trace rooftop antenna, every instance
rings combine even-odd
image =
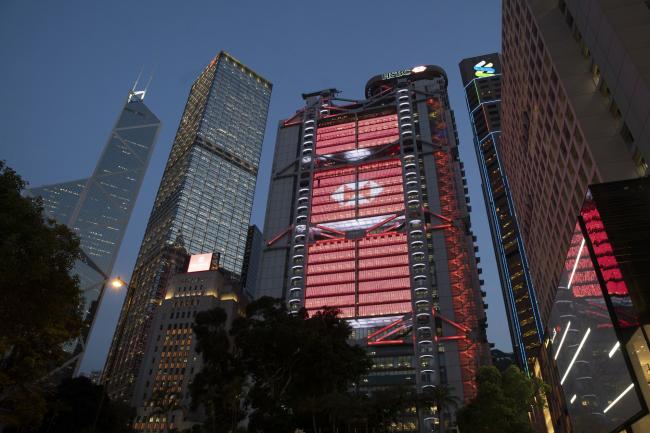
[[[146,93],[146,87],[144,91],[142,90],[136,90],[138,84],[145,66],[143,65],[140,70],[138,75],[129,94],[128,101],[129,102],[136,100],[142,101],[143,100]]]
[[[157,67],[157,66],[153,68],[153,69],[145,87],[143,96],[142,97],[144,100],[144,95],[147,91],[150,84],[155,74]]]

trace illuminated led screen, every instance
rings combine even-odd
[[[306,298],[305,305],[308,310],[314,311],[327,306],[339,308],[343,317],[367,316],[405,313],[411,311],[411,298],[407,241],[406,234],[392,232],[378,235],[369,235],[359,240],[329,240],[319,241],[309,246],[306,287]]]
[[[395,213],[404,210],[404,204],[401,167],[400,159],[365,164],[355,167],[350,167],[320,171],[314,174],[312,197],[311,223],[321,223]]]
[[[395,142],[399,139],[399,132],[398,128],[397,115],[393,114],[366,119],[357,121],[353,121],[330,126],[319,127],[317,131],[316,153],[320,155],[333,154],[346,151],[375,147]]]
[[[310,313],[327,306],[339,308],[343,317],[361,317],[402,314],[411,311],[411,297],[407,241],[406,234],[394,232],[367,234],[359,239],[345,239],[343,235],[350,230],[367,230],[391,217],[398,221],[396,214],[404,211],[404,200],[401,161],[396,159],[317,171],[313,178],[310,220],[314,229],[319,233],[329,230],[338,233],[339,238],[316,241],[309,246],[306,275],[305,306]],[[317,154],[347,153],[395,142],[399,139],[396,114],[377,117],[318,128],[316,146]]]
[[[189,264],[187,272],[196,272],[210,270],[213,253],[206,253],[204,254],[192,255]]]

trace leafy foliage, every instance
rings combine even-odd
[[[370,367],[370,361],[362,348],[348,344],[351,330],[346,322],[338,317],[338,311],[329,310],[307,317],[305,313],[289,315],[283,302],[270,298],[263,298],[248,305],[245,317],[234,319],[229,337],[226,331],[225,313],[219,309],[197,314],[195,329],[198,342],[197,349],[202,353],[205,368],[196,377],[192,386],[193,403],[206,409],[208,421],[204,427],[205,432],[234,431],[238,422],[248,413],[248,430],[252,432],[294,431],[297,427],[307,431],[315,431],[320,423],[336,422],[359,414],[349,408],[366,403],[367,397],[360,395],[356,398],[348,391]]]
[[[194,409],[201,407],[206,411],[207,421],[203,426],[193,426],[191,433],[214,433],[244,431],[253,433],[286,432],[389,431],[393,423],[407,416],[415,417],[415,406],[420,405],[436,406],[441,409],[456,407],[459,402],[447,387],[439,387],[424,395],[417,395],[412,388],[394,387],[376,390],[369,394],[360,391],[356,385],[361,377],[369,371],[371,362],[364,349],[349,344],[351,329],[345,320],[339,318],[336,310],[325,310],[308,318],[304,311],[296,315],[288,314],[284,303],[278,299],[262,298],[248,305],[245,316],[234,320],[229,333],[226,313],[219,308],[197,314],[194,330],[197,338],[197,350],[203,355],[204,369],[196,376],[191,387]],[[247,431],[239,422],[248,417]]]
[[[111,401],[106,394],[102,386],[93,384],[89,379],[82,377],[72,379],[66,379],[57,387],[55,392],[48,399],[48,411],[41,427],[36,430],[29,430],[35,433],[83,433],[87,432],[106,433],[131,433],[130,423],[134,410],[124,403]]]
[[[494,367],[482,367],[477,375],[478,389],[477,397],[469,404],[458,411],[457,418],[461,433],[534,433],[529,417],[529,411],[540,401],[544,401],[542,396],[548,387],[537,379],[528,377],[515,366],[511,365],[502,374]]]
[[[201,353],[204,361],[204,367],[195,377],[190,389],[192,394],[193,409],[197,409],[200,402],[208,414],[205,428],[208,432],[234,431],[238,423],[243,419],[244,415],[241,399],[242,388],[244,383],[244,373],[241,367],[241,362],[233,351],[227,331],[227,316],[224,310],[219,308],[197,313],[193,329],[197,339],[197,352]]]
[[[46,403],[39,381],[49,370],[64,359],[62,345],[79,335],[82,323],[80,313],[80,293],[77,279],[69,274],[79,253],[79,241],[67,227],[44,219],[41,202],[20,195],[26,184],[15,171],[0,162],[0,267],[0,315],[4,323],[0,330],[0,425],[19,426],[38,426],[46,410]]]

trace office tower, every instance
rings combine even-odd
[[[261,259],[261,254],[263,246],[263,237],[261,232],[256,225],[250,225],[247,237],[244,255],[244,262],[241,273],[241,280],[242,288],[247,295],[251,298],[255,297]]]
[[[326,306],[338,308],[354,329],[355,342],[368,348],[375,365],[361,385],[368,390],[394,385],[406,385],[422,391],[446,385],[465,403],[476,394],[475,375],[479,366],[491,362],[485,335],[485,315],[470,224],[463,168],[459,160],[453,113],[448,105],[446,73],[438,66],[420,66],[372,77],[366,85],[364,100],[339,99],[336,88],[303,95],[305,107],[279,125],[265,223],[265,241],[257,296],[267,295],[286,298],[290,312],[305,307],[310,314]],[[431,431],[432,424],[451,425],[452,417],[421,409],[416,418],[407,416],[398,428],[404,431]]]
[[[104,285],[111,275],[116,258],[160,129],[160,121],[143,102],[147,90],[135,90],[135,85],[128,96],[91,177],[68,182],[28,189],[29,195],[41,197],[46,215],[67,226],[80,238],[81,256],[75,263],[74,271],[79,277],[82,292],[85,324],[80,344],[76,349],[80,357],[84,346]]]
[[[482,186],[507,316],[516,362],[525,372],[532,366],[544,332],[520,232],[506,174],[502,169],[500,144],[501,126],[500,106],[501,102],[501,63],[498,53],[463,59],[459,66],[474,135],[474,144],[482,182]]]
[[[219,268],[217,254],[205,253],[191,256],[187,268],[169,279],[165,292],[164,298],[154,314],[151,330],[147,338],[144,360],[139,371],[136,382],[133,403],[137,410],[134,426],[136,431],[161,432],[190,428],[195,423],[204,421],[204,413],[202,409],[192,410],[189,386],[197,373],[201,371],[203,363],[201,355],[196,352],[196,341],[192,329],[197,313],[219,307],[227,312],[227,327],[238,315],[246,300],[241,291],[237,275]]]
[[[518,219],[543,323],[548,320],[575,222],[589,184],[633,178],[647,174],[650,157],[650,84],[647,57],[650,10],[644,1],[606,2],[591,0],[546,1],[542,0],[503,0],[502,88],[500,156]]]
[[[203,71],[192,86],[165,169],[131,279],[107,361],[104,380],[112,397],[127,400],[133,398],[133,385],[141,362],[154,311],[164,294],[166,282],[162,277],[168,267],[163,253],[166,247],[179,236],[188,253],[195,254],[210,251],[220,255],[220,267],[238,275],[241,271],[272,84],[227,53],[221,51]]]
[[[646,178],[592,185],[578,217],[566,257],[548,325],[548,343],[544,345],[554,361],[573,431],[580,432],[606,433],[623,431],[637,433],[650,431],[650,417],[647,406],[650,401],[649,370],[650,360],[649,339],[650,323],[650,247],[650,178]]]

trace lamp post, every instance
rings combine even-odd
[[[107,392],[102,384],[103,389],[95,418],[93,424],[92,428],[91,433],[95,433],[97,425],[106,396]],[[127,287],[128,283],[123,280],[118,276],[112,279],[111,278],[109,285],[115,290],[119,290],[123,287]],[[104,295],[104,290],[102,290],[98,304],[97,311],[99,311]],[[81,363],[80,361],[77,365],[77,370]],[[90,338],[91,333],[89,333]]]
[[[95,313],[92,322],[91,327],[86,338],[82,338],[82,350],[76,357],[75,363],[76,363],[73,374],[73,378],[79,376],[79,370],[86,351],[87,344],[90,340],[95,324],[95,320],[97,317],[104,299],[105,292],[104,287],[108,286],[115,291],[119,291],[123,287],[128,286],[128,283],[126,282],[119,276],[112,278],[104,275],[105,278],[100,293]]]

